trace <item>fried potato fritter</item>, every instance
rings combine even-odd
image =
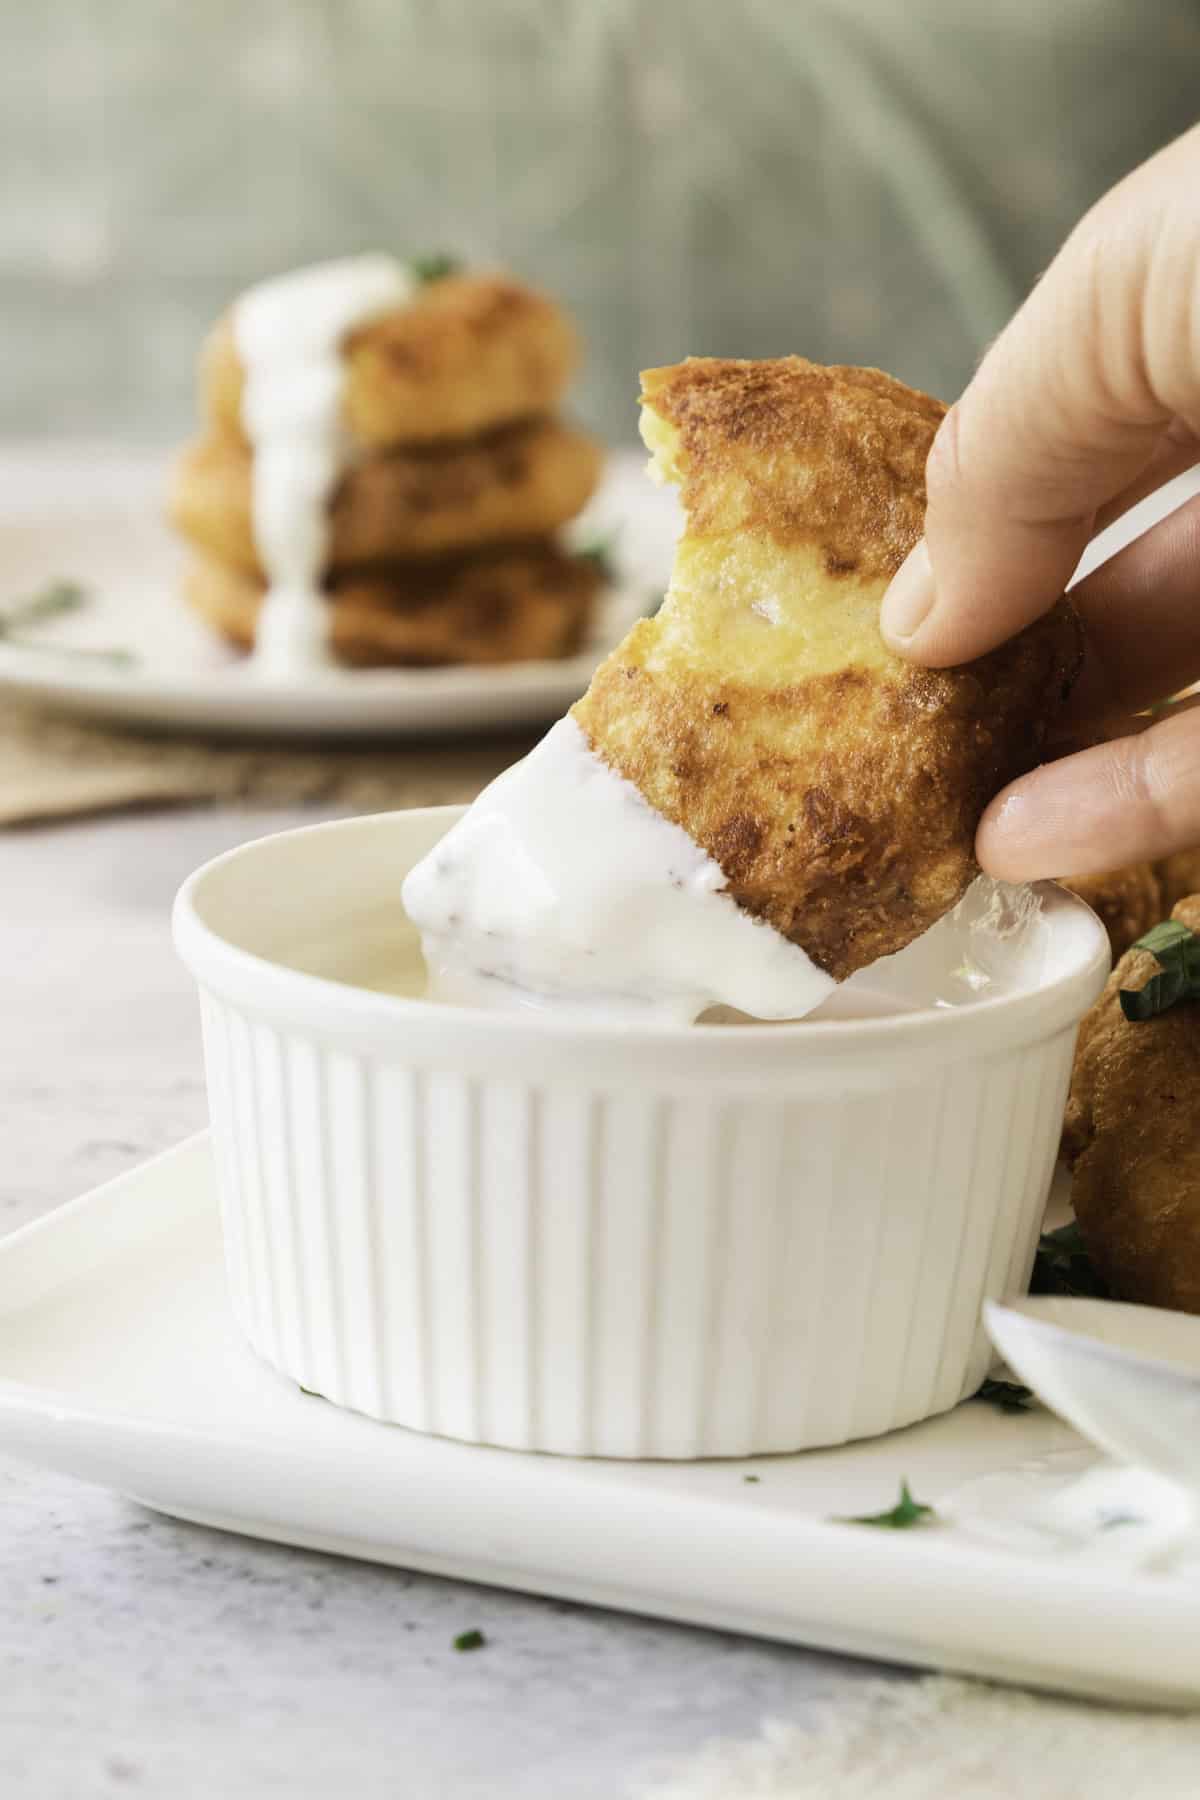
[[[1191,849],[1175,853],[1154,865],[1161,892],[1161,912],[1159,916],[1163,916],[1181,900],[1200,892],[1200,849]]]
[[[1063,1142],[1073,1166],[1072,1201],[1089,1256],[1115,1298],[1200,1313],[1200,1001],[1182,1001],[1144,1021],[1126,1021],[1119,1000],[1120,988],[1140,989],[1160,966],[1149,952],[1129,949],[1111,975],[1104,992],[1081,1025]],[[1200,894],[1178,901],[1171,916],[1200,932]]]
[[[581,358],[578,335],[564,311],[546,296],[507,276],[468,272],[424,283],[406,304],[352,333],[346,342],[343,421],[352,438],[365,447],[381,448],[469,437],[553,411]],[[227,433],[239,434],[243,371],[236,351],[232,315],[227,313],[214,330],[204,350],[201,367],[201,403],[207,418]]]
[[[339,486],[331,504],[331,569],[335,574],[362,565],[466,551],[486,543],[512,543],[543,536],[576,514],[589,498],[599,478],[602,456],[589,436],[560,422],[548,420],[505,430],[465,444],[372,456],[353,465]],[[252,530],[252,453],[235,440],[217,436],[189,445],[176,465],[169,503],[171,522],[197,547],[251,574],[263,574]]]
[[[792,357],[764,362],[693,359],[643,376],[643,431],[661,478],[679,483],[687,518],[668,595],[656,618],[638,623],[600,669],[574,714],[596,751],[719,863],[735,901],[797,943],[837,980],[910,942],[957,902],[976,873],[973,838],[982,809],[1001,787],[1036,763],[1048,723],[1074,683],[1082,657],[1079,623],[1066,601],[1014,640],[971,666],[943,671],[920,670],[892,654],[879,634],[878,613],[884,589],[924,527],[924,465],[944,407],[876,370],[820,366]]]
[[[1167,912],[1156,867],[1148,863],[1139,863],[1094,876],[1065,879],[1061,884],[1079,896],[1098,914],[1108,934],[1114,959],[1120,958],[1129,947]]]
[[[335,580],[329,593],[331,644],[337,660],[356,666],[490,665],[570,655],[581,643],[601,579],[593,561],[568,555],[551,543],[520,545],[478,557],[462,557],[354,574]],[[263,581],[209,557],[196,555],[185,572],[184,593],[190,605],[233,644],[250,650],[264,596]]]

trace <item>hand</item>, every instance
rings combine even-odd
[[[881,628],[895,651],[926,666],[952,666],[985,653],[1047,610],[1062,592],[1089,538],[1140,498],[1200,459],[1200,126],[1126,178],[1081,221],[1034,292],[984,357],[977,374],[941,426],[929,458],[926,533],[895,578],[884,601]],[[1123,735],[1038,769],[1001,792],[984,814],[976,841],[980,865],[1000,879],[1021,880],[1091,873],[1200,844],[1200,710],[1183,706],[1135,735]],[[1085,669],[1072,704],[1072,719],[1084,727],[1125,718],[1200,678],[1200,499],[1192,500],[1071,590],[1088,639]]]

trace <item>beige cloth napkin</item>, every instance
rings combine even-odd
[[[509,735],[456,743],[419,743],[373,747],[299,747],[271,744],[234,744],[171,736],[149,736],[65,716],[5,695],[0,697],[0,827],[12,827],[139,806],[211,802],[271,806],[312,803],[364,812],[471,800],[491,778],[530,749],[534,734]]]

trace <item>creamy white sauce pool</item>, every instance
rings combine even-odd
[[[252,514],[255,543],[269,583],[255,638],[254,666],[265,678],[283,679],[331,664],[328,607],[320,588],[329,546],[329,505],[351,450],[340,416],[344,374],[342,347],[348,333],[411,299],[416,285],[408,267],[384,255],[366,255],[298,270],[253,287],[235,305],[233,320],[236,349],[245,374],[241,419],[253,449]]]
[[[1078,1447],[1058,1451],[968,1480],[937,1498],[938,1517],[965,1535],[992,1546],[1070,1563],[1087,1571],[1101,1566],[1115,1572],[1152,1568],[1160,1579],[1167,1571],[1194,1586],[1200,1583],[1200,1540],[1195,1499],[1185,1488],[1150,1470],[1112,1464],[1095,1449]]]
[[[403,884],[403,906],[421,933],[432,999],[499,1008],[551,1006],[650,1023],[687,1023],[717,1004],[763,1020],[802,1018],[835,990],[834,980],[773,928],[746,915],[724,890],[726,879],[718,864],[593,752],[581,728],[569,716],[556,724],[529,756],[495,780]]]

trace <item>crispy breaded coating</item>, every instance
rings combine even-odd
[[[468,557],[382,568],[369,574],[356,573],[335,580],[329,594],[331,646],[337,661],[356,666],[494,665],[569,655],[580,646],[602,577],[592,560],[568,555],[551,543],[535,543]],[[251,649],[265,588],[261,580],[204,555],[195,555],[185,573],[184,594],[194,609],[236,646]]]
[[[1130,1022],[1121,1013],[1120,988],[1140,989],[1160,967],[1149,952],[1130,949],[1113,971],[1102,995],[1081,1024],[1067,1115],[1065,1143],[1073,1165],[1072,1201],[1090,1258],[1116,1298],[1200,1313],[1200,1001],[1183,1001],[1144,1021]],[[1178,901],[1171,916],[1200,932],[1200,894]]]
[[[354,332],[347,340],[343,421],[351,436],[364,446],[376,448],[474,436],[555,410],[581,358],[578,334],[564,311],[546,296],[505,274],[466,272],[422,284],[411,301]],[[201,402],[205,417],[228,433],[239,433],[243,373],[235,345],[232,315],[227,313],[210,335],[201,363]]]
[[[1098,914],[1108,934],[1114,959],[1118,959],[1133,943],[1163,917],[1169,909],[1164,903],[1160,882],[1155,866],[1148,863],[1139,863],[1093,876],[1064,879],[1061,884],[1079,896]]]
[[[877,620],[884,589],[923,529],[925,461],[944,407],[875,370],[820,366],[791,357],[761,362],[694,359],[643,376],[643,431],[662,477],[679,483],[687,517],[667,598],[655,619],[640,622],[601,667],[574,714],[597,752],[717,860],[739,905],[776,927],[837,980],[910,942],[957,902],[977,872],[972,845],[980,813],[998,789],[1036,763],[1048,724],[1075,680],[1082,654],[1078,621],[1066,601],[1010,643],[973,665],[949,671],[923,671],[896,657],[883,642]]]
[[[1200,892],[1200,848],[1180,852],[1161,860],[1153,866],[1160,886],[1162,911],[1159,916],[1163,916],[1182,899]]]
[[[520,542],[545,535],[576,514],[594,491],[601,469],[600,449],[586,434],[562,423],[547,420],[510,428],[460,445],[389,452],[355,463],[341,482],[331,504],[331,570],[335,573],[363,565],[467,551],[484,544]],[[200,549],[251,574],[262,574],[252,524],[252,455],[236,440],[214,436],[189,445],[176,464],[168,504],[172,524]]]

